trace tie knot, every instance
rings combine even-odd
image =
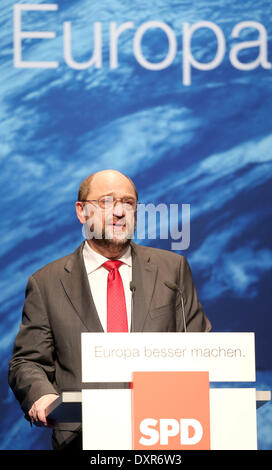
[[[109,271],[112,271],[119,268],[123,262],[119,260],[110,260],[106,262],[103,265],[101,265]]]

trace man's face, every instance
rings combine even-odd
[[[86,238],[90,238],[94,240],[102,246],[124,246],[128,244],[134,233],[136,221],[136,214],[135,205],[136,197],[134,189],[129,180],[124,176],[117,173],[110,173],[106,175],[99,174],[94,177],[91,184],[90,190],[86,199],[92,201],[92,203],[85,203],[84,209],[84,213],[86,217],[85,232]]]

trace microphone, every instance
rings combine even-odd
[[[131,332],[134,331],[135,322],[134,321],[134,311],[133,306],[134,300],[134,296],[136,289],[136,287],[132,280],[131,282],[130,280],[130,285],[129,285],[131,293],[132,293],[131,302]]]
[[[174,283],[168,281],[164,281],[164,284],[170,289],[174,291],[178,291],[180,295],[181,302],[182,312],[184,326],[184,330],[185,334],[187,332],[186,325],[185,314],[184,303],[183,298],[182,291],[178,285]]]

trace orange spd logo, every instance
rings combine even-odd
[[[210,421],[209,398],[209,379],[208,372],[134,372],[133,377],[132,402],[132,423],[133,449],[138,450],[154,449],[170,449],[174,450],[199,449],[205,450],[210,449]]]

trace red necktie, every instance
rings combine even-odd
[[[119,270],[120,265],[124,263],[118,260],[109,260],[102,265],[109,271],[107,283],[107,332],[128,332],[128,327],[126,306],[124,290],[122,279]]]

